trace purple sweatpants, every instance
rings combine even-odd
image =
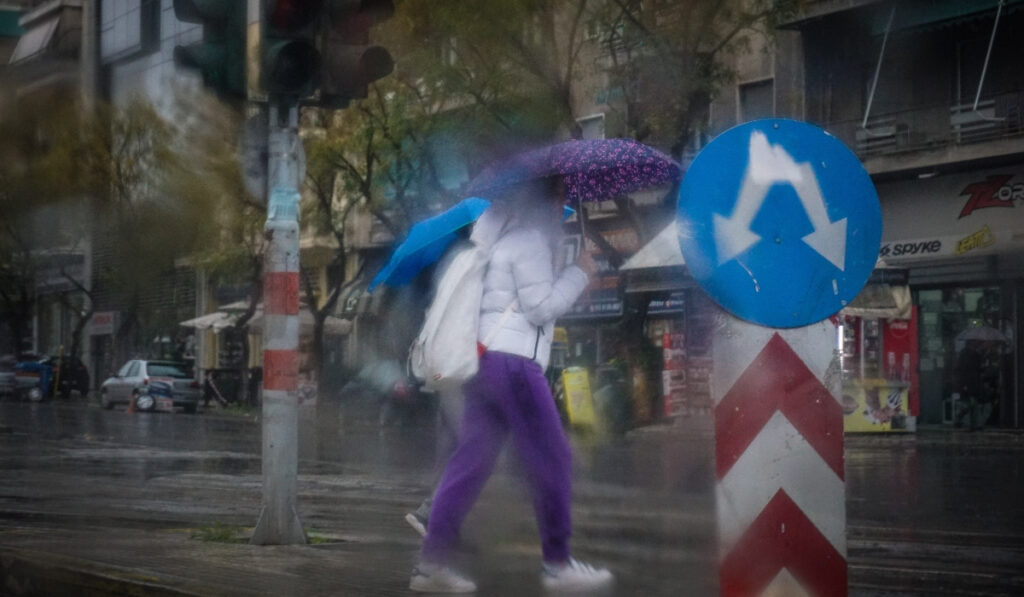
[[[539,365],[526,358],[498,352],[486,352],[480,359],[479,373],[464,387],[466,401],[458,447],[447,464],[441,483],[435,495],[429,519],[428,533],[422,548],[422,558],[428,562],[445,563],[458,542],[461,525],[491,474],[506,437],[511,432],[513,444],[527,476],[542,544],[543,557],[546,562],[563,562],[569,559],[568,542],[571,530],[571,453],[546,379]]]

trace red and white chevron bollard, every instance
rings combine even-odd
[[[838,398],[841,381],[835,349],[837,329],[829,320],[801,328],[781,329],[753,325],[722,312],[723,323],[714,333],[715,362],[711,390],[715,402],[714,413],[721,594],[726,597],[843,597],[847,595],[845,496],[843,448],[843,417]]]

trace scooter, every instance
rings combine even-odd
[[[403,426],[411,425],[424,414],[430,411],[434,402],[432,393],[426,390],[420,382],[408,374],[404,366],[393,359],[383,359],[362,367],[357,376],[342,387],[341,396],[344,406],[362,419],[372,415],[380,427]]]

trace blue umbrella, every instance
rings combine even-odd
[[[491,203],[487,199],[472,197],[461,201],[454,206],[443,212],[413,225],[404,241],[396,247],[388,262],[373,279],[367,289],[371,292],[377,287],[382,284],[394,287],[406,285],[414,279],[420,271],[438,261],[452,242],[456,239],[457,233],[460,229],[475,222]],[[565,206],[563,218],[567,218],[575,212],[570,208]]]
[[[370,283],[367,290],[372,291],[382,283],[391,286],[401,286],[407,284],[424,268],[438,261],[445,250],[455,239],[458,230],[474,222],[486,209],[490,203],[484,199],[473,197],[463,200],[444,212],[422,221],[411,227],[405,240],[397,246],[389,261]]]

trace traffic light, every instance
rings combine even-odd
[[[321,87],[321,104],[330,107],[345,107],[352,98],[366,98],[370,83],[391,73],[395,64],[389,52],[382,47],[369,45],[369,29],[394,15],[394,6],[392,0],[326,0],[324,32],[322,40],[323,64]]]
[[[199,71],[206,86],[223,97],[244,97],[246,92],[246,22],[247,10],[246,3],[235,0],[173,0],[173,8],[177,19],[183,22],[202,24],[203,36],[201,43],[175,47],[173,56],[176,64]]]
[[[262,85],[271,98],[289,98],[295,100],[311,95],[318,88],[321,65],[320,53],[317,48],[318,23],[324,0],[265,0],[263,20],[262,59],[261,71]]]

